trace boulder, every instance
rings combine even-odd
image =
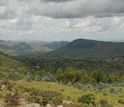
[[[73,104],[73,102],[71,101],[67,101],[65,100],[64,99],[63,104]]]
[[[8,86],[4,84],[1,86],[1,90],[7,90],[8,88]]]
[[[58,105],[57,107],[64,107],[62,105]]]
[[[46,107],[54,107],[50,104],[47,104]]]
[[[41,107],[41,105],[37,103],[33,103],[29,104],[27,104],[23,107]]]

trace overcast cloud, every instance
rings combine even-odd
[[[78,38],[83,38],[111,40],[119,40],[124,39],[124,35],[123,37],[124,31],[124,0],[0,0],[0,39],[33,39],[50,40],[48,41],[55,40],[72,40]]]

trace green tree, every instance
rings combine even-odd
[[[93,79],[95,79],[97,83],[102,82],[106,83],[107,81],[108,83],[108,73],[105,71],[99,70],[95,70],[97,71],[93,71],[91,75]]]

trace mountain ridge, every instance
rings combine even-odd
[[[69,43],[63,47],[60,48],[55,50],[56,51],[49,52],[48,56],[49,55],[54,56],[73,56],[71,57],[78,56],[86,56],[101,57],[110,57],[123,56],[124,54],[124,42],[109,42],[93,40],[83,39],[77,39]]]

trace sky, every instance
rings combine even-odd
[[[70,41],[78,38],[91,39],[99,40],[118,41],[123,41],[124,39],[124,0],[0,0],[0,39],[5,40],[34,40],[55,41],[59,41],[63,40]]]

